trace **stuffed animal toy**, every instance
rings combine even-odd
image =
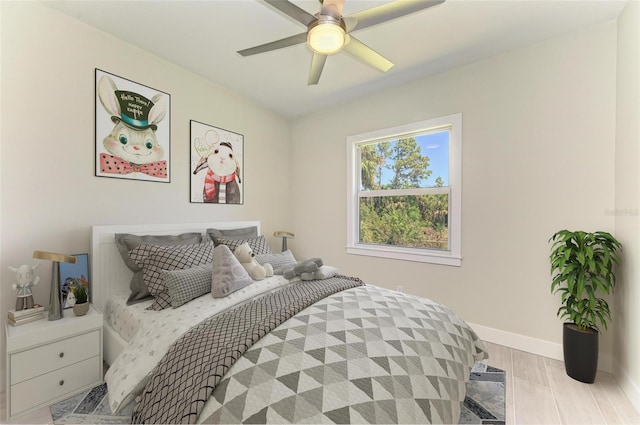
[[[255,260],[253,252],[249,244],[245,242],[239,246],[234,251],[234,255],[245,269],[253,280],[262,280],[266,277],[270,277],[274,275],[272,266],[268,263],[261,265]]]
[[[291,265],[285,266],[282,270],[282,274],[285,278],[290,279],[303,274],[307,274],[316,272],[319,268],[323,266],[323,261],[319,258],[310,258]]]
[[[316,280],[327,279],[336,276],[338,273],[338,269],[331,266],[324,265],[320,267],[314,272],[304,272],[299,275],[302,281],[309,280]]]

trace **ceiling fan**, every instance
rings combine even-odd
[[[384,72],[388,71],[394,64],[390,61],[361,42],[350,33],[354,31],[369,27],[443,3],[446,0],[398,0],[343,17],[342,12],[345,0],[321,0],[321,11],[314,16],[287,0],[262,0],[307,27],[307,31],[296,35],[236,52],[243,56],[248,56],[266,52],[306,42],[313,52],[313,56],[307,85],[314,85],[318,83],[327,57],[343,50],[369,65]]]

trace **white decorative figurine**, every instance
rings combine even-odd
[[[35,276],[34,270],[38,267],[39,263],[34,266],[26,265],[22,265],[16,268],[10,266],[9,269],[16,273],[17,283],[12,284],[12,289],[17,290],[17,297],[15,309],[16,311],[26,309],[33,308],[34,304],[32,293],[32,287],[36,285],[39,281],[39,276]]]
[[[76,304],[76,300],[75,296],[71,287],[70,286],[66,299],[64,306],[64,308],[67,308],[72,307]]]

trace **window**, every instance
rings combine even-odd
[[[349,180],[347,214],[347,253],[457,266],[461,266],[461,142],[462,114],[457,114],[444,117],[348,137],[347,142],[348,175]]]

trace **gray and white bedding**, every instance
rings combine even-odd
[[[140,393],[147,382],[153,369],[170,347],[180,336],[199,323],[212,316],[272,290],[289,284],[288,280],[281,276],[275,276],[247,287],[231,294],[224,298],[213,298],[210,294],[201,296],[178,308],[159,311],[145,310],[148,317],[139,323],[139,328],[127,346],[109,368],[105,376],[109,391],[109,403],[112,411],[117,412],[131,402]],[[137,308],[137,303],[128,307]]]
[[[225,375],[202,412],[200,422],[219,423],[458,423],[461,407],[465,397],[465,387],[473,364],[488,357],[477,335],[451,310],[432,301],[374,286],[366,285],[336,293],[316,303],[297,314],[252,346]]]
[[[198,418],[187,416],[190,422],[237,423],[457,423],[465,393],[465,386],[474,363],[487,357],[476,334],[448,308],[429,300],[373,286],[363,286],[336,293],[302,310],[255,343],[226,372],[203,407]],[[176,315],[178,309],[166,311],[173,317],[176,333],[165,319],[156,322],[134,338],[138,342],[129,346],[108,372],[107,381],[113,401],[123,406],[140,393],[151,378],[153,369],[179,335],[190,328],[179,317],[191,316],[186,322],[201,323],[210,314],[202,313],[213,298],[204,296],[189,303],[193,305],[188,314]],[[279,287],[296,284],[278,276],[247,287],[219,301],[227,301],[224,306],[214,305],[214,311],[223,312],[230,306]],[[114,412],[119,405],[111,403]]]
[[[136,304],[128,305],[129,291],[112,295],[107,301],[104,311],[104,320],[124,341],[130,342],[141,327],[144,320],[149,316],[153,316],[153,312],[145,309],[154,301],[150,299]]]
[[[244,352],[265,335],[305,308],[330,295],[351,288],[364,285],[359,279],[339,277],[329,279],[295,283],[265,295],[204,321],[181,337],[170,349],[155,369],[151,378],[142,393],[140,400],[133,413],[132,423],[195,423],[205,403],[227,371]]]
[[[133,420],[143,423],[457,423],[465,396],[466,383],[473,365],[487,356],[477,334],[449,309],[427,299],[363,284],[357,279],[340,276],[314,281],[289,280],[279,275],[247,285],[233,285],[248,276],[226,245],[211,249],[203,243],[162,248],[139,245],[121,253],[131,257],[139,267],[139,281],[133,279],[131,289],[148,290],[155,298],[140,304],[128,305],[124,299],[110,303],[107,322],[130,342],[110,367],[105,377],[109,391],[109,403],[113,412],[117,412],[134,400],[138,401]],[[207,263],[213,271],[211,285],[203,285],[193,272]],[[159,294],[165,294],[165,305],[149,309],[148,303],[157,304]],[[247,240],[260,248],[261,239],[252,236]],[[214,298],[215,289],[226,294],[223,298]],[[177,295],[185,299],[176,304]],[[134,254],[145,252],[139,259]]]

